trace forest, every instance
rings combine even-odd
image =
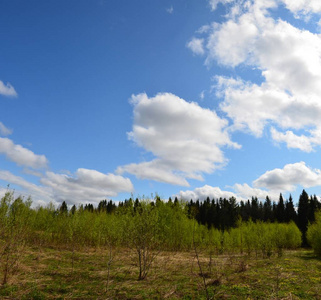
[[[12,285],[19,277],[27,274],[23,270],[28,263],[33,265],[41,259],[43,269],[42,278],[56,278],[59,272],[67,273],[71,281],[84,270],[85,254],[100,255],[103,262],[99,272],[104,275],[102,281],[101,294],[92,294],[93,298],[101,297],[120,298],[117,288],[126,282],[127,271],[132,277],[132,289],[139,282],[150,282],[154,278],[158,278],[155,272],[160,265],[160,261],[183,255],[187,262],[177,268],[181,269],[191,264],[192,275],[197,274],[196,285],[191,291],[185,291],[191,298],[198,297],[206,299],[218,298],[231,275],[248,272],[248,266],[254,263],[257,269],[269,262],[287,257],[294,251],[308,251],[311,246],[316,258],[321,255],[321,215],[318,211],[321,205],[316,196],[309,196],[304,189],[295,208],[291,195],[286,201],[281,194],[277,203],[273,202],[267,197],[263,203],[254,197],[246,202],[237,202],[236,198],[224,199],[210,199],[185,202],[177,199],[164,201],[157,196],[152,199],[129,199],[117,204],[111,200],[103,200],[95,207],[91,204],[68,207],[65,201],[57,208],[51,204],[46,207],[32,208],[32,200],[14,196],[14,192],[8,190],[0,204],[0,272],[2,286],[0,296],[24,298],[19,294],[12,294],[12,286],[16,286],[16,293],[21,290],[18,284]],[[36,284],[25,297],[45,299],[49,295]],[[150,294],[134,297],[143,299],[154,298],[155,288]],[[271,295],[281,295],[280,287],[271,288]],[[46,262],[44,256],[54,252],[55,258]],[[184,298],[176,291],[167,298]],[[160,298],[166,298],[168,291],[162,291]],[[70,290],[75,288],[73,280],[69,286]],[[77,297],[90,297],[80,293]],[[239,292],[228,291],[235,296]],[[61,290],[55,297],[61,297]],[[76,295],[70,293],[71,298]]]

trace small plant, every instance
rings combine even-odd
[[[31,201],[29,198],[25,203],[20,196],[14,200],[14,192],[7,191],[5,195],[1,200],[0,205],[0,266],[3,274],[2,283],[3,285],[7,284],[10,275],[15,272],[18,268],[21,257],[25,248],[25,244],[28,236],[29,227],[31,218],[30,217],[30,212]]]

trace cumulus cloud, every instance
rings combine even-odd
[[[221,190],[219,187],[214,187],[207,185],[202,186],[204,187],[197,188],[192,191],[193,190],[182,191],[178,192],[180,193],[172,197],[177,197],[186,201],[194,200],[192,201],[198,200],[202,201],[206,199],[207,199],[208,196],[211,200],[214,199],[224,198],[228,199],[232,197],[237,197],[236,193]]]
[[[92,203],[96,203],[108,197],[112,197],[122,192],[133,192],[133,186],[130,179],[117,175],[111,174],[104,174],[95,170],[91,170],[81,168],[76,171],[74,175],[59,174],[52,172],[48,172],[40,178],[40,185],[32,183],[21,177],[15,175],[8,171],[0,170],[0,180],[4,181],[7,184],[11,184],[19,187],[19,190],[16,192],[17,196],[22,195],[26,197],[31,196],[34,206],[39,205],[44,206],[50,202],[51,202],[57,205],[63,201],[65,201],[69,204]],[[0,193],[4,194],[5,190],[0,188]]]
[[[288,148],[295,148],[308,152],[321,144],[319,139],[321,130],[320,120],[321,116],[321,36],[306,29],[298,28],[284,20],[272,18],[271,10],[283,5],[293,14],[308,14],[321,12],[321,2],[312,0],[293,1],[287,0],[257,0],[245,1],[213,0],[210,3],[212,10],[216,9],[218,3],[228,4],[230,12],[221,24],[213,23],[210,30],[198,33],[202,36],[194,38],[203,40],[204,48],[205,62],[209,67],[213,60],[224,67],[233,68],[240,66],[250,71],[261,72],[261,77],[253,81],[236,78],[217,76],[215,89],[222,100],[220,107],[233,122],[232,129],[246,131],[260,138],[265,127],[271,127],[271,137],[277,142],[285,142]]]
[[[131,102],[134,106],[134,120],[133,129],[128,135],[131,140],[144,149],[156,157],[151,161],[128,165],[119,167],[116,171],[121,174],[126,172],[135,174],[139,178],[150,179],[173,184],[188,185],[186,178],[190,178],[202,180],[202,173],[211,173],[216,169],[222,167],[227,161],[221,148],[226,146],[239,148],[239,145],[231,141],[227,129],[228,124],[227,120],[219,118],[214,111],[201,108],[197,103],[190,103],[172,94],[167,93],[163,94],[159,94],[154,97],[150,98],[145,94],[140,94],[132,97]]]
[[[318,0],[302,0],[298,1],[288,0],[282,0],[288,9],[294,13],[299,17],[301,15],[306,15],[312,13],[320,13],[321,11],[321,2]]]
[[[159,159],[154,160],[149,162],[138,163],[134,163],[119,167],[116,172],[121,174],[125,172],[135,175],[138,179],[148,179],[156,181],[163,182],[175,185],[188,186],[189,184],[186,179],[178,174],[174,174],[172,170],[170,165],[166,165],[163,161]]]
[[[17,93],[14,88],[10,83],[4,84],[0,79],[0,95],[12,97],[16,97],[17,95]]]
[[[209,0],[209,4],[210,4],[212,10],[214,11],[217,7],[218,4],[220,3],[225,4],[233,2],[235,0]]]
[[[117,175],[109,173],[110,174],[104,174],[95,170],[79,168],[75,173],[74,176],[63,174],[59,174],[52,172],[46,172],[46,176],[40,179],[41,184],[51,190],[52,196],[55,199],[60,202],[65,201],[70,204],[75,204],[93,202],[99,203],[98,202],[106,198],[115,196],[121,192],[133,192],[133,186],[130,179]]]
[[[263,189],[251,187],[251,186],[245,183],[246,184],[235,184],[233,187],[237,195],[237,199],[245,200],[250,199],[253,197],[257,197],[260,201],[262,201],[268,196],[273,199],[278,199],[279,195],[280,192],[278,191],[265,190]]]
[[[231,187],[233,191],[224,191],[217,187],[213,187],[208,185],[192,190],[181,191],[172,197],[176,196],[186,201],[199,199],[200,201],[204,200],[208,197],[211,199],[227,198],[234,197],[238,200],[244,200],[251,199],[251,197],[256,197],[262,201],[268,196],[273,200],[277,200],[280,193],[287,192],[292,192],[296,190],[298,186],[302,186],[304,188],[309,188],[319,186],[321,186],[321,169],[313,169],[305,164],[305,161],[292,164],[288,164],[282,168],[277,168],[266,172],[257,179],[253,181],[252,186],[246,183],[241,184],[237,183]]]
[[[4,135],[4,136],[12,134],[12,129],[7,128],[1,121],[0,123],[0,135]]]
[[[264,187],[270,190],[287,191],[291,191],[295,190],[297,185],[300,185],[306,188],[317,186],[321,186],[321,170],[317,169],[313,169],[309,167],[303,162],[298,163],[290,164],[285,165],[283,169],[276,169],[268,171],[261,176],[256,180],[253,183],[255,187]]]
[[[20,166],[30,167],[35,169],[46,168],[48,164],[48,160],[47,159],[44,155],[40,155],[34,154],[31,150],[27,149],[20,145],[15,144],[13,141],[7,138],[1,138],[0,136],[0,154],[4,154],[7,158],[8,159],[14,162]]]
[[[17,176],[8,171],[4,170],[0,170],[0,179],[9,184],[13,184],[22,188],[22,191],[17,192],[18,196],[21,194],[24,196],[28,197],[29,195],[32,196],[32,200],[37,202],[38,201],[43,201],[47,203],[52,202],[54,202],[51,191],[48,188],[31,183],[19,176]]]
[[[288,148],[296,148],[306,152],[311,152],[313,149],[313,137],[309,137],[304,135],[300,135],[300,136],[295,134],[291,131],[287,131],[284,133],[278,131],[274,128],[271,128],[271,135],[274,141],[278,142],[279,143],[283,142],[286,143]]]
[[[203,55],[205,53],[203,43],[204,43],[204,39],[195,38],[195,37],[188,42],[186,46],[195,54],[198,55]]]

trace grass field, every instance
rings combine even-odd
[[[159,252],[145,280],[138,280],[138,268],[134,251],[129,249],[113,249],[111,257],[109,249],[88,249],[73,253],[66,250],[59,250],[52,248],[33,249],[29,248],[25,252],[15,273],[11,276],[7,285],[1,287],[0,292],[1,299],[206,299],[206,290],[209,298],[218,299],[321,299],[321,260],[315,257],[312,251],[308,250],[284,251],[282,257],[273,256],[266,259],[253,255],[213,255],[199,250],[199,260],[202,269],[201,273],[194,251],[188,252]]]

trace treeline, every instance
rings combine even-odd
[[[195,201],[191,200],[187,205],[189,215],[194,217],[199,223],[209,227],[214,227],[223,231],[232,228],[236,227],[238,220],[241,219],[245,221],[251,220],[255,222],[259,221],[273,223],[273,222],[284,223],[288,223],[292,221],[297,224],[302,233],[303,245],[307,245],[306,233],[308,224],[315,222],[315,213],[321,208],[321,204],[315,195],[309,196],[304,189],[299,198],[297,207],[294,206],[293,200],[291,195],[285,201],[281,193],[277,202],[273,201],[267,196],[264,202],[260,201],[254,196],[251,200],[237,202],[235,198],[231,197],[230,199],[222,198],[216,200],[208,198],[204,201]]]
[[[34,248],[48,247],[69,250],[71,254],[71,265],[74,266],[77,251],[90,247],[95,248],[110,249],[110,253],[119,247],[124,247],[130,251],[135,258],[138,269],[138,279],[145,279],[158,251],[189,251],[196,248],[201,248],[214,254],[227,253],[243,253],[261,255],[267,258],[275,253],[282,254],[282,250],[299,247],[301,243],[301,232],[293,222],[287,224],[255,222],[251,221],[246,222],[239,220],[236,227],[228,230],[222,230],[199,223],[193,217],[187,204],[177,200],[164,202],[157,197],[152,201],[146,200],[138,201],[130,199],[121,203],[117,207],[113,202],[103,201],[96,208],[90,205],[69,208],[64,202],[58,209],[51,204],[46,207],[38,207],[34,209],[31,206],[31,199],[15,198],[13,192],[8,191],[0,201],[0,271],[2,275],[2,284],[6,283],[10,274],[15,271],[27,245]]]
[[[306,235],[308,224],[315,222],[315,213],[321,209],[321,204],[316,195],[310,196],[303,190],[298,200],[298,206],[295,207],[292,196],[285,200],[281,193],[277,202],[273,201],[267,196],[265,201],[259,201],[257,197],[252,197],[251,200],[243,201],[238,202],[234,197],[229,198],[211,199],[208,197],[205,201],[195,200],[190,200],[184,207],[186,215],[191,219],[195,219],[200,224],[223,231],[237,227],[239,220],[246,222],[250,220],[254,222],[279,223],[287,223],[294,222],[298,227],[302,233],[302,242],[303,246],[308,246]],[[140,203],[139,199],[134,200],[130,198],[116,205],[112,200],[102,200],[95,208],[92,204],[80,205],[78,208],[80,211],[113,213],[126,208],[132,207],[134,211],[139,207]],[[180,201],[176,197],[173,202],[171,198],[168,199],[167,205],[171,207],[179,206]],[[157,196],[149,203],[153,206],[157,206],[162,200]],[[60,207],[60,212],[68,212],[67,204],[64,201]],[[74,213],[77,209],[74,204],[69,212]]]

